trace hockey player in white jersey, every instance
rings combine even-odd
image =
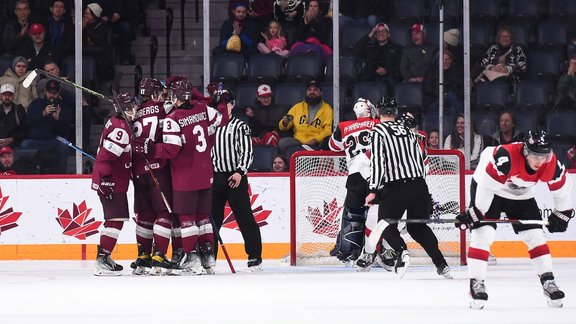
[[[471,240],[468,252],[468,268],[470,283],[471,308],[482,309],[489,297],[484,283],[487,276],[487,264],[491,244],[495,241],[496,223],[482,223],[483,219],[499,219],[502,212],[511,220],[543,220],[534,196],[536,183],[540,181],[546,183],[553,197],[555,209],[548,218],[547,228],[550,233],[566,231],[570,219],[574,217],[574,210],[571,195],[571,180],[566,175],[565,168],[552,151],[550,140],[544,131],[537,129],[529,131],[524,142],[519,142],[487,148],[482,152],[479,164],[474,173],[470,189],[470,205],[466,213],[456,217],[463,223],[471,225]],[[542,225],[522,224],[513,224],[513,229],[527,245],[530,258],[542,285],[544,294],[550,307],[562,307],[564,294],[556,285],[553,273],[551,256]]]

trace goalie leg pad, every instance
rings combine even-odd
[[[343,213],[341,230],[338,235],[336,247],[331,251],[331,255],[336,256],[340,261],[356,260],[360,254],[364,244],[365,222],[365,213],[363,209],[352,210],[348,208],[345,208]]]

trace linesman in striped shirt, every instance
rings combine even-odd
[[[230,117],[230,121],[226,126],[218,128],[216,132],[214,147],[212,149],[212,160],[214,167],[214,179],[212,191],[212,215],[218,232],[224,221],[224,211],[226,202],[229,203],[245,242],[245,251],[248,256],[248,266],[251,271],[261,271],[262,254],[262,245],[260,229],[253,215],[248,188],[247,171],[253,160],[252,134],[248,125],[235,117]]]
[[[369,193],[366,199],[366,205],[372,205],[379,197],[378,220],[396,220],[401,218],[406,211],[408,220],[430,219],[431,202],[430,195],[425,179],[425,168],[424,164],[426,153],[420,146],[418,136],[402,123],[395,120],[398,110],[395,100],[390,97],[383,97],[378,104],[381,123],[374,126],[371,135],[371,144]],[[407,230],[414,240],[420,244],[431,258],[437,269],[438,274],[446,278],[451,278],[450,271],[445,259],[438,247],[438,241],[432,230],[424,223],[414,223],[407,223]],[[395,251],[397,256],[395,268],[395,272],[402,276],[409,264],[410,258],[406,243],[400,235],[397,224],[393,223],[384,228],[382,233],[383,237]],[[364,255],[358,264],[361,268],[366,259],[370,265],[374,259],[374,255]]]

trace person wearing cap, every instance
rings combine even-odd
[[[568,67],[565,73],[562,74],[558,80],[556,89],[556,99],[554,105],[554,109],[572,109],[576,108],[576,54],[572,54],[569,59],[568,63]]]
[[[90,3],[84,10],[82,24],[83,50],[83,54],[94,58],[98,67],[97,72],[98,78],[101,80],[111,80],[114,75],[114,67],[112,59],[111,45],[109,39],[110,30],[108,24],[101,19],[103,8],[97,3]]]
[[[288,148],[292,146],[297,146],[306,145],[305,149],[312,149],[317,150],[327,146],[327,141],[332,132],[333,119],[334,113],[332,107],[326,102],[322,100],[322,91],[320,85],[317,81],[313,80],[307,84],[304,100],[295,104],[279,122],[278,127],[283,133],[292,129],[294,133],[293,137],[287,137],[281,138],[278,145],[280,152],[285,153]]]
[[[17,55],[25,57],[28,62],[28,69],[31,70],[43,68],[44,63],[48,60],[59,61],[59,52],[51,43],[46,40],[46,29],[42,23],[32,23],[29,29],[29,39],[24,42],[17,52]]]
[[[489,47],[486,51],[481,61],[480,65],[483,70],[481,74],[476,78],[476,82],[491,81],[497,80],[502,81],[506,81],[512,83],[518,83],[526,71],[528,66],[527,62],[527,58],[522,47],[515,44],[513,38],[512,30],[506,26],[501,26],[497,33],[497,42]]]
[[[0,148],[5,147],[18,147],[22,141],[28,134],[28,129],[25,109],[20,105],[18,105],[13,102],[14,96],[14,85],[7,83],[0,85],[0,101],[1,99],[0,108]]]
[[[38,98],[32,101],[27,112],[27,120],[30,132],[27,138],[21,144],[21,148],[40,149],[49,151],[55,158],[46,169],[46,172],[52,174],[61,174],[66,173],[67,159],[70,152],[68,147],[55,138],[58,136],[69,138],[71,121],[71,108],[67,106],[60,96],[61,87],[59,81],[51,79],[46,83],[44,98]]]
[[[232,6],[233,8],[232,12],[233,16],[223,22],[220,31],[220,46],[215,49],[215,53],[224,53],[228,52],[235,53],[235,52],[227,49],[227,44],[231,37],[236,36],[240,38],[240,53],[247,58],[251,55],[258,53],[257,47],[258,37],[258,28],[252,20],[247,18],[248,10],[246,3],[239,1]]]
[[[366,35],[361,38],[354,46],[354,55],[364,59],[365,64],[357,79],[361,81],[381,81],[387,84],[388,89],[388,93],[392,93],[395,84],[401,80],[400,70],[399,69],[402,52],[402,47],[390,40],[390,31],[388,25],[384,23],[379,23]]]
[[[7,176],[17,174],[17,173],[14,169],[14,159],[13,150],[12,148],[8,146],[3,146],[5,147],[0,147],[0,176]]]
[[[262,84],[257,89],[255,104],[245,108],[245,113],[248,118],[248,124],[252,132],[252,139],[254,144],[275,146],[276,147],[280,138],[278,127],[278,122],[286,112],[282,107],[276,106],[273,102],[273,93],[271,87],[267,84]]]
[[[419,83],[423,82],[427,70],[432,66],[437,57],[437,52],[438,48],[434,45],[430,44],[426,42],[426,33],[424,25],[416,23],[410,27],[412,44],[404,49],[401,58],[400,69],[402,77],[405,82],[414,82]]]
[[[31,101],[38,97],[36,88],[37,82],[35,78],[28,88],[23,86],[24,81],[32,71],[29,71],[28,66],[28,62],[24,56],[17,56],[13,59],[11,68],[7,69],[2,77],[0,77],[0,84],[10,83],[15,86],[14,99],[14,103],[22,105],[26,109],[27,109]]]
[[[28,31],[31,23],[30,20],[30,8],[28,0],[16,0],[14,12],[15,17],[9,21],[4,26],[2,36],[2,43],[4,48],[4,52],[9,54],[14,55],[28,37]]]
[[[460,39],[460,30],[456,28],[452,28],[445,31],[443,36],[444,38],[444,50],[452,52],[453,59],[456,64],[460,66],[463,64],[463,47],[460,43],[459,39]]]

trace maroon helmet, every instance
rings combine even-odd
[[[183,80],[178,80],[173,82],[172,83],[170,89],[171,89],[175,98],[182,101],[188,101],[192,99],[192,85],[189,81]]]
[[[130,120],[134,116],[136,108],[135,105],[135,100],[133,96],[131,94],[127,93],[120,93],[117,97],[117,103],[121,106],[119,107],[115,107],[120,115],[123,115],[121,111],[118,108],[122,110]]]
[[[166,79],[166,87],[170,89],[173,83],[177,81],[183,81],[181,80],[187,81],[187,77],[183,75],[174,75],[176,76],[171,76]]]
[[[152,78],[146,77],[148,78],[143,78],[140,83],[140,95],[142,96],[151,97],[155,100],[161,96],[164,87],[160,81],[156,78]]]

